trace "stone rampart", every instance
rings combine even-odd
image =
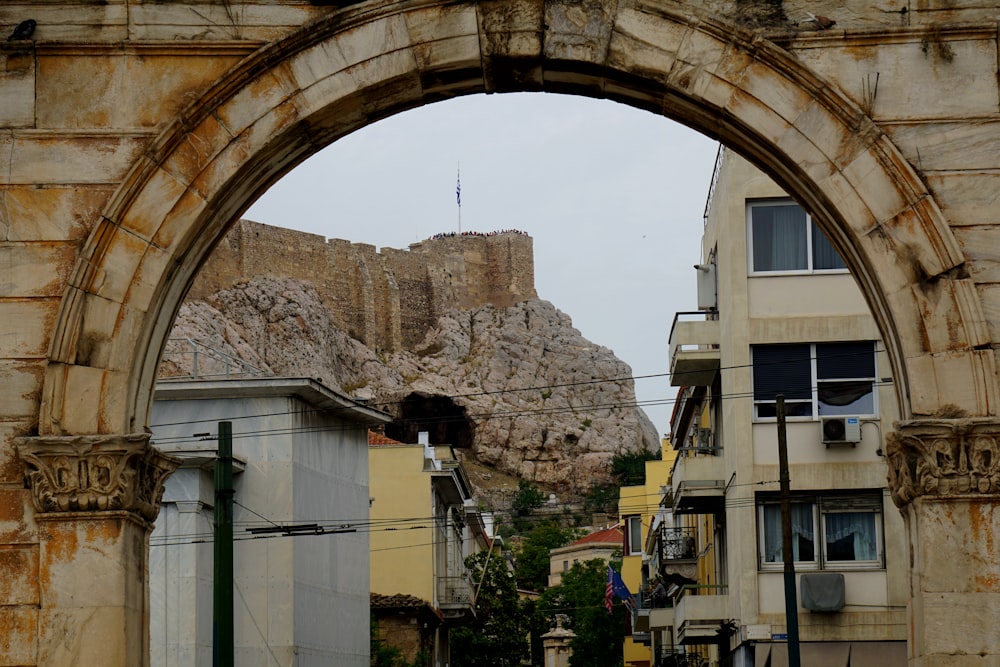
[[[420,342],[442,313],[452,308],[472,309],[483,305],[508,306],[537,297],[534,285],[533,240],[525,234],[512,231],[487,234],[446,235],[411,244],[407,250],[384,248],[337,239],[326,240],[323,236],[242,220],[232,228],[203,267],[188,296],[198,300],[256,276],[281,276],[312,282],[340,328],[373,349],[390,352],[411,348]]]

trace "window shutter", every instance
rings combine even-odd
[[[812,395],[810,359],[810,345],[767,345],[753,347],[753,373],[754,399],[760,401],[773,401],[780,392],[787,399],[810,399]]]
[[[874,347],[871,341],[864,342],[832,343],[817,344],[817,375],[819,380],[875,378]]]

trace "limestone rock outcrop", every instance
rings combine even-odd
[[[508,307],[486,305],[466,310],[454,309],[441,316],[422,341],[411,350],[379,355],[338,328],[315,288],[308,283],[286,278],[260,277],[184,305],[176,321],[172,339],[193,339],[271,374],[314,377],[399,418],[407,418],[405,405],[414,398],[443,401],[453,408],[446,418],[450,434],[467,427],[468,441],[448,443],[467,446],[463,454],[500,471],[573,493],[587,490],[592,483],[607,481],[613,454],[659,448],[655,428],[635,402],[631,370],[608,349],[586,340],[573,326],[569,317],[544,300],[530,299]],[[162,367],[163,375],[190,374],[192,358],[168,349]],[[210,356],[202,353],[199,374],[213,373]]]

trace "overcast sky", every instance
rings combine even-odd
[[[456,231],[460,222],[455,190],[457,171],[461,170],[461,229],[482,232],[511,228],[527,231],[533,238],[537,294],[570,316],[585,338],[610,348],[632,368],[635,377],[668,372],[667,344],[674,311],[695,310],[694,264],[699,261],[702,218],[718,143],[662,117],[612,102],[548,94],[475,95],[427,106],[391,117],[345,137],[305,162],[268,191],[244,216],[255,221],[383,247],[402,248],[440,232]],[[645,408],[661,434],[668,432],[673,389],[665,376],[635,381],[638,400],[668,403]]]

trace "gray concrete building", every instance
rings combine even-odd
[[[223,381],[167,381],[157,384],[150,427],[158,447],[183,461],[166,483],[162,507],[150,541],[150,614],[151,664],[157,667],[212,666],[214,464],[218,421],[232,422],[234,460],[234,631],[236,664],[243,666],[369,665],[368,428],[388,421],[387,415],[357,403],[309,378],[267,378]],[[249,529],[315,523],[322,534],[254,534]]]

